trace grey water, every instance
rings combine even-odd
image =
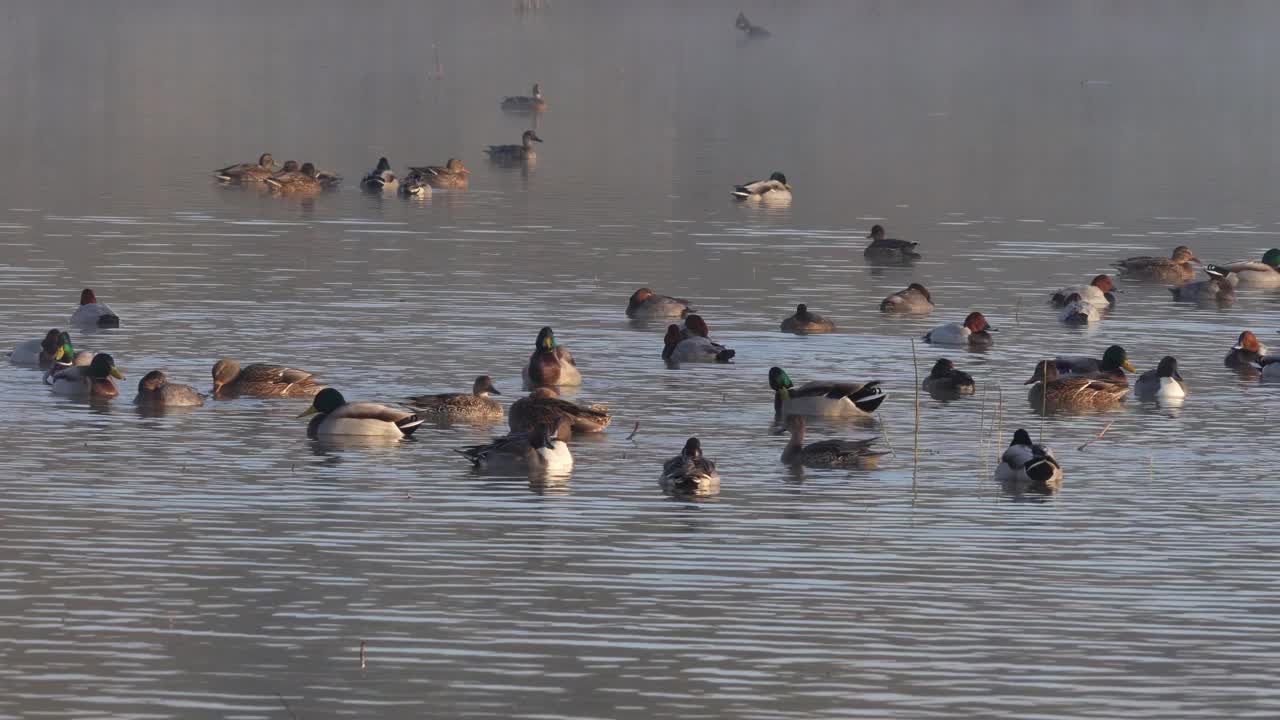
[[[1221,359],[1244,328],[1278,344],[1277,291],[1244,291],[1229,309],[1175,305],[1162,285],[1123,282],[1119,305],[1088,331],[1060,327],[1046,297],[1135,254],[1163,255],[1185,243],[1207,262],[1255,258],[1280,242],[1276,182],[1280,5],[1263,2],[588,3],[557,0],[528,11],[508,3],[13,2],[0,9],[0,337],[7,347],[65,325],[83,287],[91,287],[123,318],[120,329],[75,333],[78,346],[112,353],[128,378],[117,401],[93,404],[53,397],[33,369],[0,366],[0,718],[326,718],[1274,717],[1280,714],[1277,492],[1270,413],[1280,388],[1228,372]],[[609,404],[616,418],[604,436],[575,439],[570,476],[527,479],[476,474],[454,451],[506,428],[428,425],[405,443],[318,443],[305,439],[304,400],[230,400],[156,418],[129,404],[137,379],[153,368],[207,391],[218,357],[302,366],[353,398],[395,402],[411,394],[465,390],[477,374],[492,374],[507,403],[520,396],[520,369],[545,323],[575,355],[586,380],[573,399]],[[877,470],[788,470],[781,465],[766,371],[779,364],[795,379],[881,380],[891,395],[874,423],[811,422],[811,437],[877,437],[890,454]],[[1175,354],[1191,392],[1180,409],[1131,401],[1115,412],[1037,417],[1022,386],[1040,356],[1100,353],[1118,342],[1142,371]],[[622,312],[639,286],[694,300],[717,338],[738,351],[735,365],[665,369],[661,326],[632,326]],[[340,189],[301,199],[215,183],[211,170],[264,152],[343,173]],[[1016,426],[1054,446],[1066,472],[1060,495],[1007,497],[990,474]],[[472,171],[471,188],[414,200],[360,193],[356,181],[384,154],[397,169],[460,157]],[[693,434],[721,467],[721,492],[703,499],[664,496],[659,468]],[[487,165],[482,147],[516,141],[536,120],[499,112],[500,97],[525,93],[539,81],[547,98],[536,165],[515,169]],[[977,396],[945,404],[921,397],[918,459],[914,449],[916,375],[945,355],[978,378]],[[921,334],[980,309],[1000,331],[990,353],[927,347]],[[873,223],[919,243],[925,259],[910,268],[869,267],[860,253]],[[781,169],[796,189],[789,206],[735,205],[729,188]],[[879,299],[915,280],[932,288],[938,306],[930,318],[895,319],[877,313]],[[837,334],[783,336],[777,325],[800,302],[835,320]],[[749,43],[732,25],[739,9],[773,36]]]

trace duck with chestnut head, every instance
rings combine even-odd
[[[907,288],[892,294],[884,298],[880,305],[880,312],[923,315],[927,314],[934,309],[934,304],[929,290],[920,283],[911,283]]]
[[[1092,278],[1088,285],[1063,288],[1055,292],[1051,298],[1052,305],[1059,308],[1064,307],[1071,303],[1072,296],[1078,296],[1075,301],[1083,301],[1099,309],[1106,309],[1116,304],[1116,295],[1119,291],[1116,287],[1113,280],[1109,275],[1099,274]]]
[[[737,352],[709,339],[709,327],[700,315],[692,314],[685,318],[685,325],[682,330],[677,326],[670,326],[665,337],[663,355],[664,359],[677,364],[690,363],[731,363]]]
[[[658,294],[647,287],[642,287],[635,291],[629,300],[626,312],[627,317],[636,320],[649,320],[673,318],[683,319],[691,312],[690,301]]]
[[[79,305],[71,317],[70,322],[72,326],[83,328],[120,328],[120,319],[106,303],[99,302],[93,289],[85,288],[81,293]]]
[[[964,346],[973,349],[982,349],[990,347],[995,343],[991,333],[997,332],[995,328],[991,327],[983,314],[975,311],[968,314],[962,323],[950,323],[939,326],[926,333],[924,341],[931,344]]]

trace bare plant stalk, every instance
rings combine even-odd
[[[979,471],[979,483],[985,479],[986,471],[985,459],[986,457],[986,449],[985,445],[986,439],[986,423],[985,408],[989,386],[985,381],[983,384],[983,393],[980,405],[980,413],[978,433],[978,449],[980,454],[978,467]]]
[[[920,399],[921,385],[914,337],[911,342],[915,388],[914,387],[914,436],[913,459],[913,497],[917,490],[917,478],[919,454],[919,438],[921,421],[920,410]]]
[[[1038,442],[1043,444],[1044,440],[1043,435],[1044,431],[1045,419],[1047,412],[1047,368],[1045,368],[1044,376],[1041,381],[1042,391],[1042,403],[1040,421],[1039,438]],[[1053,362],[1052,360],[1043,362]]]
[[[896,451],[893,447],[888,434],[887,426],[881,413],[877,412],[877,416],[880,422],[880,427],[882,432],[882,436],[886,444],[890,451],[892,456],[896,458]]]
[[[640,421],[636,421],[632,431],[625,439],[629,441],[633,439],[638,432],[640,425]]]
[[[294,719],[292,720],[297,720],[297,714],[293,710],[289,703],[280,693],[276,693],[277,697],[280,701],[285,710],[289,713],[290,717]]]
[[[360,670],[365,670],[367,666],[366,641],[363,640],[360,642],[359,653]]]
[[[1078,451],[1082,451],[1095,442],[1102,439],[1106,432],[1110,429],[1114,422],[1115,421],[1109,421],[1106,425],[1097,435],[1096,437],[1089,440],[1077,448]]]

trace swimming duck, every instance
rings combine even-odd
[[[1255,364],[1255,370],[1260,371],[1261,378],[1265,380],[1275,380],[1280,379],[1280,356],[1265,356],[1258,359]]]
[[[774,366],[768,372],[769,385],[774,391],[774,407],[776,415],[803,415],[825,417],[859,416],[866,417],[875,411],[888,396],[881,388],[879,380],[865,383],[839,383],[819,381],[810,382],[798,388],[794,387],[791,378],[782,368]]]
[[[241,163],[228,166],[215,171],[214,173],[222,182],[255,182],[263,180],[274,172],[275,164],[271,153],[262,153],[257,163]]]
[[[301,398],[314,396],[324,387],[315,381],[313,373],[280,365],[254,364],[241,368],[233,359],[221,359],[212,367],[213,397],[223,399],[240,396]]]
[[[1080,293],[1072,293],[1066,297],[1059,313],[1059,319],[1063,324],[1072,325],[1087,325],[1098,321],[1100,316],[1095,305],[1082,299]]]
[[[432,187],[424,176],[418,173],[410,172],[403,181],[399,183],[399,193],[406,196],[427,197],[432,194]]]
[[[1256,261],[1241,261],[1219,266],[1230,273],[1228,277],[1237,285],[1264,288],[1271,288],[1280,287],[1280,248],[1273,248],[1265,252],[1260,262]]]
[[[790,200],[792,196],[792,190],[785,175],[780,172],[773,172],[767,180],[754,181],[735,186],[731,194],[737,199],[742,200],[752,199],[757,200]]]
[[[1063,288],[1054,293],[1050,302],[1056,307],[1065,307],[1070,301],[1070,297],[1077,294],[1082,301],[1092,304],[1097,308],[1104,309],[1112,306],[1116,303],[1115,293],[1118,292],[1111,277],[1103,273],[1094,277],[1088,285]]]
[[[330,189],[335,188],[341,184],[342,180],[342,176],[332,171],[316,169],[315,178],[320,184],[322,189]]]
[[[380,157],[374,169],[365,175],[360,182],[360,187],[366,190],[375,191],[394,191],[399,187],[399,182],[396,176],[391,170],[390,164],[386,157]]]
[[[379,404],[367,402],[348,403],[340,392],[333,388],[325,388],[316,394],[311,406],[296,417],[300,418],[315,415],[307,426],[307,437],[313,439],[332,436],[364,436],[396,438],[410,437],[423,422],[422,418],[412,412]]]
[[[536,159],[536,154],[533,147],[534,142],[540,143],[544,141],[532,130],[526,130],[522,135],[522,141],[520,145],[491,145],[484,151],[488,154],[491,161],[502,163],[509,163],[526,161]]]
[[[720,479],[714,462],[704,457],[699,439],[691,436],[687,441],[680,454],[666,461],[663,466],[660,483],[664,491],[673,493],[702,495],[714,493],[718,489]]]
[[[1172,252],[1170,257],[1137,256],[1118,261],[1115,265],[1119,270],[1120,274],[1129,278],[1167,283],[1182,283],[1190,281],[1196,276],[1193,264],[1201,262],[1187,246],[1178,246]]]
[[[417,410],[420,416],[447,419],[499,420],[504,416],[501,404],[489,396],[501,394],[494,386],[490,376],[482,375],[475,378],[471,393],[448,393],[412,396],[408,400],[409,404]]]
[[[509,429],[513,432],[528,432],[540,424],[558,425],[566,434],[558,438],[567,441],[573,433],[596,433],[604,431],[610,424],[612,419],[607,406],[599,404],[583,406],[560,398],[557,390],[552,387],[539,387],[531,391],[529,395],[512,404],[508,417]],[[568,421],[559,425],[561,419]]]
[[[94,290],[86,288],[81,291],[80,304],[71,317],[70,321],[73,326],[85,328],[118,328],[121,320],[107,304],[98,302]]]
[[[689,301],[668,296],[656,294],[647,287],[643,287],[632,293],[626,311],[626,317],[638,320],[674,318],[685,318],[691,311]]]
[[[973,395],[976,391],[975,381],[971,375],[956,368],[954,362],[945,358],[940,358],[935,363],[929,375],[922,382],[922,389],[937,399],[952,399],[964,395]]]
[[[558,344],[551,327],[543,327],[537,336],[535,348],[522,372],[525,387],[530,389],[543,386],[573,386],[582,384],[582,377],[570,352]]]
[[[788,465],[799,465],[812,468],[841,468],[854,467],[869,469],[876,467],[881,456],[889,453],[870,449],[876,438],[853,441],[831,439],[804,445],[806,423],[803,415],[792,415],[787,418],[787,428],[790,433],[790,438],[781,456],[781,463]]]
[[[1136,369],[1128,359],[1126,350],[1122,346],[1113,345],[1106,348],[1101,359],[1097,359],[1086,356],[1059,356],[1054,358],[1054,363],[1059,375],[1095,379],[1105,379],[1127,384],[1128,380],[1125,372],[1136,372]]]
[[[1134,393],[1140,400],[1157,400],[1162,402],[1181,401],[1186,395],[1186,386],[1178,370],[1176,358],[1170,356],[1165,356],[1160,361],[1156,369],[1143,373],[1134,384]]]
[[[1234,303],[1235,291],[1232,283],[1228,278],[1230,271],[1215,265],[1211,264],[1204,269],[1209,276],[1207,280],[1189,283],[1178,287],[1169,288],[1174,300],[1178,302],[1192,302],[1204,306],[1227,307]]]
[[[42,369],[47,369],[58,364],[71,365],[77,354],[72,345],[69,333],[55,328],[50,330],[43,339],[19,342],[9,356],[10,362],[18,365],[33,366]],[[82,351],[79,355],[84,355],[88,351]]]
[[[920,283],[911,283],[907,288],[885,297],[880,304],[880,312],[911,314],[929,314],[934,308],[930,291]]]
[[[1060,465],[1049,448],[1032,442],[1029,433],[1024,429],[1020,428],[1015,431],[1013,441],[1003,453],[995,472],[995,480],[1000,483],[1005,491],[1015,494],[1029,493],[1052,494],[1060,489],[1063,473]]]
[[[299,163],[295,160],[287,160],[278,171],[270,174],[267,177],[275,177],[298,172],[301,170]],[[265,182],[266,177],[261,179]]]
[[[883,225],[876,224],[871,229],[867,237],[873,241],[864,250],[864,257],[874,262],[895,263],[909,263],[921,258],[920,254],[915,251],[918,242],[886,238]]]
[[[411,175],[417,175],[424,179],[431,187],[445,189],[464,189],[468,187],[470,171],[463,165],[462,161],[456,158],[449,158],[444,166],[428,166],[410,167]]]
[[[678,363],[703,362],[708,363],[730,363],[736,354],[735,351],[709,339],[709,328],[701,315],[691,314],[686,317],[684,330],[675,325],[669,326],[664,342],[663,358],[671,362]]]
[[[769,37],[771,33],[763,27],[752,24],[747,18],[743,12],[740,12],[735,21],[735,27],[744,33],[747,38],[754,39],[761,39]]]
[[[158,369],[148,373],[139,381],[137,394],[134,400],[135,404],[152,408],[169,407],[184,407],[203,406],[205,397],[189,385],[169,383],[166,374]]]
[[[802,335],[830,333],[836,330],[834,323],[820,315],[809,311],[806,304],[797,305],[796,312],[782,321],[780,328],[782,332]]]
[[[504,97],[500,103],[501,111],[526,114],[544,112],[547,108],[547,104],[541,93],[540,84],[534,82],[530,96],[512,96]]]
[[[76,366],[60,369],[48,376],[46,382],[51,385],[54,393],[61,395],[75,397],[114,398],[120,393],[111,378],[124,380],[124,375],[116,367],[112,357],[104,353],[98,353],[88,366]]]
[[[457,451],[466,457],[478,468],[500,470],[535,471],[566,471],[573,467],[573,459],[567,443],[559,439],[563,431],[559,425],[542,424],[527,432],[514,433],[493,439],[490,443],[467,447]],[[564,424],[568,421],[562,419],[559,424]]]
[[[297,171],[285,172],[268,177],[264,180],[270,188],[279,192],[294,193],[302,193],[315,192],[324,188],[319,178],[317,171],[313,163],[305,162]]]
[[[1246,330],[1240,334],[1236,343],[1223,360],[1226,367],[1238,370],[1256,370],[1256,364],[1267,355],[1268,351],[1266,347],[1262,345],[1254,333]]]
[[[990,347],[994,341],[990,333],[997,332],[995,328],[990,327],[985,317],[979,312],[971,312],[962,323],[950,323],[939,326],[928,332],[924,337],[924,341],[932,344],[961,345],[973,348],[983,348]]]
[[[1092,378],[1060,376],[1054,360],[1044,360],[1039,362],[1033,375],[1025,384],[1032,386],[1028,393],[1028,401],[1036,411],[1107,409],[1117,407],[1129,391],[1128,384],[1102,378]]]

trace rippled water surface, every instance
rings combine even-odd
[[[1243,328],[1276,342],[1278,291],[1243,291],[1230,309],[1175,305],[1162,285],[1125,283],[1118,307],[1089,331],[1063,329],[1045,301],[1050,290],[1105,272],[1114,259],[1190,245],[1207,262],[1254,258],[1277,243],[1275,33],[1280,11],[1271,3],[759,3],[743,8],[774,37],[749,44],[731,27],[738,5],[554,2],[541,12],[515,12],[508,3],[19,3],[1,10],[0,336],[8,346],[65,325],[82,287],[93,287],[123,318],[120,329],[77,333],[78,346],[112,353],[127,376],[118,401],[96,405],[53,397],[33,369],[1,367],[0,717],[256,718],[399,717],[641,718],[1270,717],[1280,716],[1276,477],[1270,427],[1279,387],[1236,376],[1221,359]],[[574,352],[586,381],[571,397],[610,405],[616,421],[605,435],[576,439],[568,478],[479,476],[453,451],[505,428],[431,424],[398,445],[308,442],[301,400],[231,400],[155,417],[130,405],[136,380],[153,368],[207,391],[216,358],[304,366],[352,398],[380,400],[467,388],[476,374],[491,373],[506,403],[520,396],[520,369],[544,323]],[[766,371],[778,364],[796,379],[880,379],[891,394],[875,423],[811,422],[811,437],[876,437],[893,452],[876,471],[788,470],[781,465]],[[1132,402],[1112,413],[1037,418],[1022,386],[1040,356],[1101,351],[1120,342],[1142,371],[1174,353],[1192,392],[1181,409]],[[622,309],[639,285],[691,299],[738,358],[733,366],[664,369],[661,326],[630,325]],[[208,170],[265,152],[342,172],[341,189],[303,200],[215,184]],[[1054,498],[1006,497],[990,479],[999,452],[1019,425],[1055,447],[1066,473]],[[416,200],[361,194],[355,182],[382,154],[397,168],[461,157],[473,170],[471,188]],[[497,100],[539,81],[548,98],[535,167],[489,167],[479,149],[516,140],[532,121],[499,113]],[[721,493],[696,500],[662,495],[658,470],[694,434],[722,469]],[[913,350],[922,375],[943,354],[978,377],[978,395],[945,405],[922,396],[916,461]],[[925,330],[981,309],[1000,331],[991,352],[944,351],[917,342]],[[924,260],[910,268],[870,268],[861,255],[869,225],[921,242]],[[796,188],[790,207],[735,206],[730,185],[782,169]],[[880,298],[916,280],[931,287],[938,305],[931,318],[891,319],[875,311]],[[777,332],[798,301],[837,321],[837,334],[799,338]]]

